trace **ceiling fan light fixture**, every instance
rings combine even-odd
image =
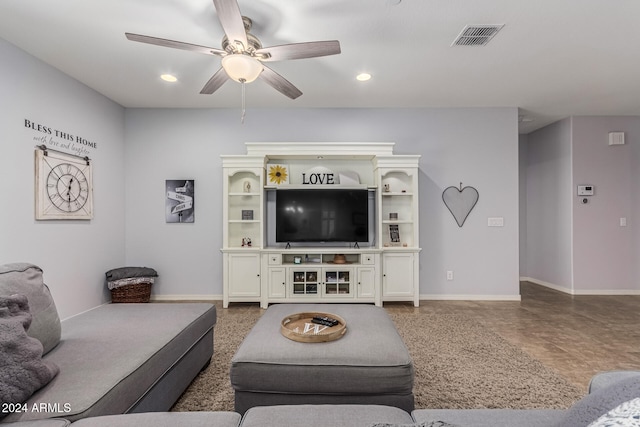
[[[260,61],[246,54],[239,53],[237,54],[230,54],[223,57],[221,63],[225,71],[230,78],[238,82],[250,83],[257,79],[263,70],[264,68]]]

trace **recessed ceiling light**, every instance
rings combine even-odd
[[[159,77],[161,77],[161,79],[167,82],[176,82],[177,80],[178,79],[174,76],[170,74],[163,74]]]
[[[368,73],[361,73],[356,76],[356,78],[358,81],[362,81],[362,82],[370,80],[372,76]]]

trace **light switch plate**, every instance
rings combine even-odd
[[[491,227],[503,227],[504,225],[504,218],[502,217],[489,217],[488,220],[488,226]]]

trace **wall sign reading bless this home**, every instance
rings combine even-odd
[[[98,149],[97,142],[89,140],[83,137],[40,123],[24,118],[24,127],[37,132],[33,139],[38,145],[43,144],[52,149],[62,150],[64,152],[69,152],[81,157],[86,156],[90,153],[89,149]]]

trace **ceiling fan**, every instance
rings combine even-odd
[[[249,83],[260,78],[280,92],[290,98],[295,99],[303,93],[291,83],[264,64],[270,62],[326,56],[341,53],[340,45],[338,40],[295,43],[269,47],[263,47],[258,38],[249,33],[252,23],[251,19],[241,15],[237,0],[213,0],[219,19],[225,34],[222,40],[222,49],[215,48],[160,38],[130,33],[125,33],[128,40],[213,55],[221,57],[221,67],[209,80],[201,90],[200,94],[211,94],[221,87],[229,78],[242,83]]]

